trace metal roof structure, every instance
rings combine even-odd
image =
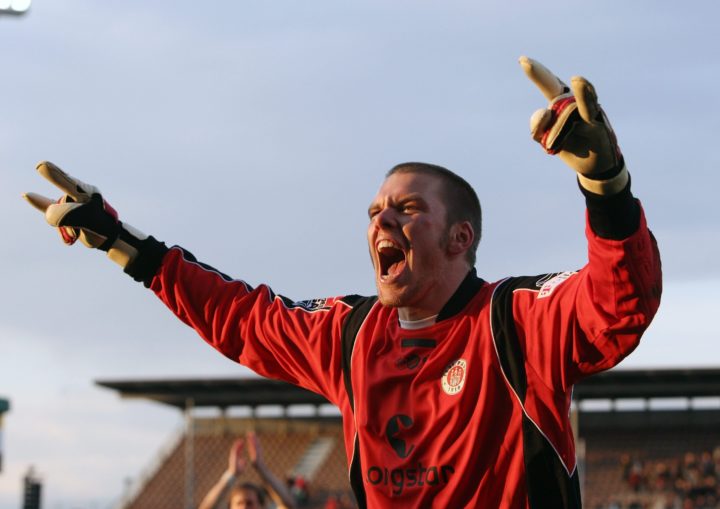
[[[329,404],[325,398],[312,392],[283,382],[259,378],[227,378],[221,379],[203,378],[196,379],[120,380],[97,380],[96,385],[117,391],[122,398],[141,398],[183,409],[190,403],[193,407],[210,407],[225,408],[241,406],[250,407],[269,405],[289,406],[294,405],[318,405]],[[615,369],[592,376],[575,386],[573,396],[576,401],[595,400],[674,398],[720,397],[720,368],[695,368],[691,369]]]
[[[574,397],[577,401],[593,399],[639,399],[716,397],[720,396],[720,368],[689,368],[685,369],[615,369],[594,375],[583,381],[575,386]]]
[[[100,380],[96,381],[96,385],[115,390],[124,398],[143,398],[182,409],[186,407],[189,399],[194,407],[211,407],[226,408],[240,406],[256,407],[263,405],[278,405],[282,406],[299,405],[318,405],[329,404],[325,398],[313,392],[280,381],[254,377],[255,378],[203,379],[179,379],[114,381]]]

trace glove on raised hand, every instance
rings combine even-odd
[[[520,57],[520,64],[527,75],[538,87],[549,102],[548,108],[536,111],[531,117],[530,126],[532,137],[541,144],[548,153],[557,155],[578,174],[579,181],[583,188],[596,194],[611,195],[620,191],[627,185],[629,176],[613,130],[604,112],[598,103],[594,87],[584,78],[578,76],[571,78],[571,87],[569,87],[538,62],[526,57]]]
[[[56,201],[35,193],[27,193],[22,195],[29,203],[42,212],[50,225],[57,228],[63,241],[70,246],[79,240],[87,246],[108,252],[110,258],[124,268],[136,257],[139,243],[148,236],[119,221],[117,212],[105,201],[97,188],[72,177],[51,162],[43,161],[37,165],[38,172],[65,193],[60,199]]]

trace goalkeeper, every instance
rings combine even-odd
[[[172,311],[221,353],[267,377],[284,380],[317,392],[339,407],[342,414],[350,482],[360,507],[579,508],[581,504],[573,436],[568,416],[573,385],[587,376],[611,368],[633,351],[658,308],[661,290],[660,258],[639,202],[631,195],[629,174],[613,132],[591,84],[582,77],[572,78],[569,87],[540,64],[523,56],[521,66],[549,102],[531,117],[531,134],[548,153],[555,154],[575,172],[587,205],[588,262],[580,270],[485,281],[475,272],[475,252],[480,239],[481,213],[477,195],[464,179],[442,167],[424,163],[405,163],[391,169],[369,207],[368,239],[378,296],[366,297],[354,295],[298,301],[276,294],[264,284],[254,288],[196,260],[186,249],[167,245],[121,222],[97,189],[69,176],[51,163],[40,163],[38,171],[65,192],[59,202],[32,193],[25,196],[70,245],[76,240],[104,251],[131,276],[149,287]]]

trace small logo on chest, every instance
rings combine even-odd
[[[449,395],[456,395],[462,390],[467,376],[467,362],[463,359],[458,359],[447,366],[442,376],[441,381],[442,388],[445,393]]]

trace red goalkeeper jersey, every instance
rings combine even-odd
[[[149,285],[171,310],[222,354],[266,377],[284,380],[320,394],[339,407],[342,415],[350,480],[361,507],[380,508],[574,508],[580,506],[574,443],[568,416],[573,385],[583,378],[616,365],[635,348],[658,307],[661,287],[660,264],[655,243],[641,214],[639,228],[627,238],[615,241],[598,237],[588,226],[589,262],[581,270],[528,277],[513,277],[489,284],[470,272],[433,325],[413,331],[400,328],[396,309],[381,306],[374,298],[350,296],[296,302],[274,293],[267,285],[254,288],[196,261],[188,252],[176,247],[167,252]]]

